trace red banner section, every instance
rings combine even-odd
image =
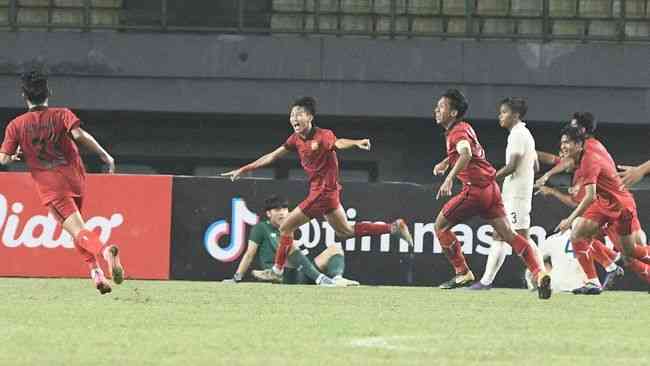
[[[90,174],[87,178],[87,189],[83,205],[82,214],[88,228],[97,232],[102,242],[118,245],[127,278],[142,279],[169,279],[170,257],[171,194],[172,176],[151,176]],[[30,175],[26,173],[0,173],[0,276],[49,277],[88,277],[90,272],[74,248],[71,236],[65,232],[40,202]]]

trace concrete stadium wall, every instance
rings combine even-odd
[[[85,110],[221,113],[251,115],[285,114],[290,99],[307,94],[319,97],[321,114],[333,116],[351,116],[428,118],[431,114],[432,98],[451,86],[461,87],[472,101],[470,117],[477,119],[493,119],[495,114],[495,102],[500,98],[511,95],[528,96],[530,103],[529,119],[540,121],[562,121],[574,110],[592,110],[603,122],[633,124],[650,123],[650,47],[646,44],[590,44],[418,39],[387,40],[383,39],[176,34],[40,32],[0,32],[0,44],[4,45],[0,59],[0,108],[20,108],[23,102],[16,91],[18,74],[27,64],[44,61],[50,68],[57,103]]]

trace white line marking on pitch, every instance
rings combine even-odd
[[[418,348],[403,346],[404,345],[395,344],[408,339],[415,338],[411,336],[392,336],[390,337],[368,337],[353,339],[350,343],[353,347],[368,348],[372,348],[389,350],[396,351],[424,351]]]

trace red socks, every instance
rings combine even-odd
[[[536,278],[541,269],[540,264],[537,259],[536,253],[530,242],[521,235],[517,234],[512,241],[508,243],[520,257],[524,262],[527,267],[533,275],[535,279]]]
[[[77,246],[94,255],[100,255],[103,248],[104,247],[100,240],[98,235],[94,232],[89,230],[83,229],[78,234],[74,241],[75,246]]]
[[[283,269],[286,263],[288,254],[293,244],[293,237],[291,236],[281,235],[280,238],[279,245],[276,251],[275,261],[275,265],[276,265],[278,269]]]
[[[591,256],[592,252],[590,241],[583,239],[572,242],[573,248],[576,258],[580,264],[588,280],[592,279],[597,278],[597,276],[593,260]]]
[[[95,232],[85,229],[80,231],[74,239],[74,246],[78,253],[82,256],[84,261],[91,270],[98,267],[96,255],[101,255],[101,252],[104,246],[99,239],[99,236]]]
[[[591,246],[593,250],[591,254],[592,254],[594,260],[600,264],[605,269],[611,265],[617,257],[617,253],[611,249],[606,246],[603,242],[597,239],[593,239],[591,242]]]
[[[643,262],[648,263],[650,264],[650,246],[643,246],[635,245],[633,251],[633,257]]]
[[[386,234],[391,232],[391,225],[389,224],[376,223],[364,222],[359,222],[354,225],[354,234],[356,237],[370,235],[377,235]]]
[[[642,262],[640,260],[636,259],[631,259],[627,264],[627,266],[646,282],[650,284],[650,265]]]
[[[462,252],[460,244],[457,239],[454,233],[449,230],[444,231],[436,232],[436,234],[440,243],[444,253],[454,268],[456,274],[463,274],[470,270],[466,263],[465,258]]]

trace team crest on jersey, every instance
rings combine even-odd
[[[312,141],[310,147],[312,151],[314,151],[318,150],[319,146],[319,145],[318,141]]]

